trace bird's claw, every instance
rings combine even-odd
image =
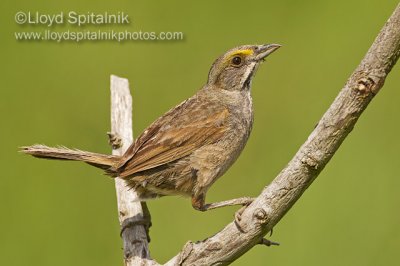
[[[240,232],[245,233],[245,229],[244,231],[242,224],[241,226],[241,216],[246,208],[254,201],[252,200],[244,204],[243,205],[235,214],[234,216],[235,218],[235,223],[239,231],[242,231]]]

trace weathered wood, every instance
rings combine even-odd
[[[145,226],[133,223],[143,219],[143,210],[140,202],[133,202],[137,197],[136,192],[126,186],[125,181],[119,178],[115,178],[115,183],[118,206],[118,214],[122,232],[121,236],[123,240],[125,265],[136,265],[135,260],[140,258],[149,259],[150,257]],[[122,155],[133,141],[132,122],[132,98],[129,89],[129,84],[127,79],[111,75],[111,131],[114,136],[121,139],[121,143],[120,147],[114,147],[112,155]]]

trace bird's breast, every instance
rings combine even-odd
[[[247,142],[251,132],[253,124],[253,112],[252,99],[250,93],[249,93],[240,99],[240,104],[230,107],[229,129],[221,142],[217,144],[220,149],[220,155],[223,159],[224,163],[221,164],[219,168],[218,175],[219,176],[223,175],[227,170],[237,159],[244,148]]]

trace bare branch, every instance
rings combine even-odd
[[[215,235],[201,242],[194,243],[188,242],[179,254],[169,261],[166,265],[228,265],[255,245],[263,242],[262,237],[273,228],[298,199],[324,168],[344,140],[351,131],[362,113],[372,99],[379,91],[383,85],[386,77],[400,56],[400,4],[386,23],[362,61],[351,76],[333,103],[323,116],[314,130],[290,162],[273,181],[270,185],[266,187],[255,201],[245,209],[241,215],[240,228],[233,222],[229,224],[221,231]]]
[[[129,189],[121,178],[116,178],[115,183],[117,196],[119,220],[122,229],[121,234],[123,240],[125,265],[138,265],[137,260],[143,261],[148,265],[155,265],[152,261],[146,260],[150,258],[147,235],[145,226],[137,223],[144,218],[142,207],[140,202],[133,202],[137,197],[136,193],[133,189]],[[128,80],[115,76],[111,76],[111,134],[113,138],[119,138],[121,142],[119,145],[113,145],[113,155],[122,155],[133,141],[132,124],[132,100],[129,88]]]

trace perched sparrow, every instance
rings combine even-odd
[[[152,198],[169,195],[182,195],[191,197],[193,208],[203,211],[210,209],[229,205],[248,204],[252,199],[247,197],[209,204],[205,204],[206,192],[215,181],[226,172],[229,167],[234,163],[243,149],[251,132],[253,121],[253,110],[250,90],[253,77],[258,67],[266,57],[280,47],[277,43],[266,45],[246,45],[237,47],[230,50],[216,60],[210,69],[207,84],[193,96],[172,109],[159,118],[146,129],[127,150],[123,156],[106,155],[83,151],[64,148],[53,148],[41,145],[22,147],[22,151],[33,156],[43,158],[82,161],[105,170],[108,175],[126,180],[127,185],[135,189],[139,196],[138,200],[143,201]]]

